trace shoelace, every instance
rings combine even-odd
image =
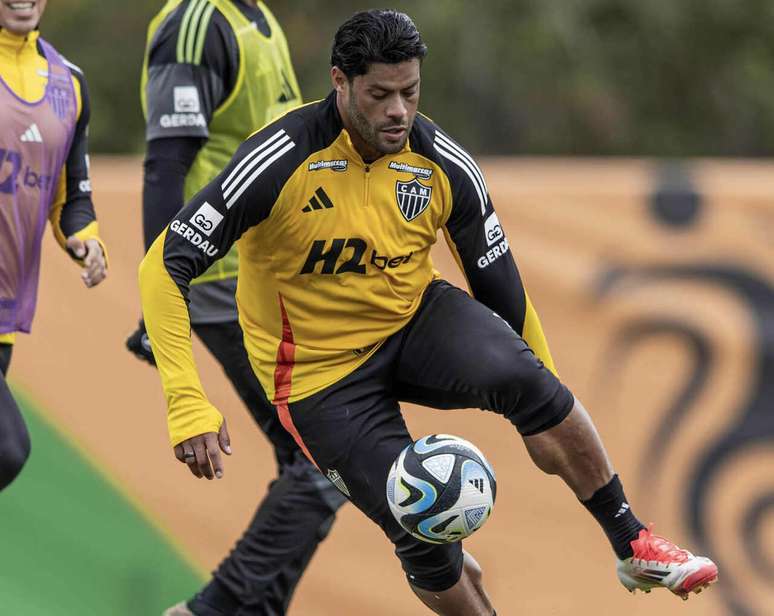
[[[687,551],[680,548],[673,543],[662,537],[653,534],[650,529],[643,529],[640,533],[639,538],[633,542],[634,552],[634,556],[639,559],[646,560],[653,560],[663,562],[672,562],[683,563],[690,559],[690,555]]]

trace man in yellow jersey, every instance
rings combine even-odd
[[[25,423],[5,381],[16,332],[30,332],[36,304],[42,238],[46,220],[50,220],[57,242],[83,267],[82,278],[87,287],[99,284],[106,276],[106,258],[98,234],[88,173],[87,134],[89,103],[83,74],[40,37],[37,28],[46,6],[46,0],[0,1],[0,164],[0,490],[7,486],[20,472],[29,454],[30,442]]]
[[[223,168],[244,139],[253,131],[302,102],[284,36],[278,22],[263,3],[237,0],[174,0],[166,4],[150,24],[141,93],[147,122],[147,145],[143,198],[144,237],[146,250],[188,200]],[[215,571],[212,579],[195,597],[168,610],[168,615],[284,614],[297,583],[320,542],[327,536],[337,509],[346,500],[311,464],[281,425],[250,365],[242,340],[236,308],[237,256],[236,249],[191,283],[190,301],[191,327],[220,364],[260,428],[273,445],[278,465],[278,479],[273,482],[244,535]],[[127,340],[128,348],[139,357],[153,363],[153,354],[142,326]],[[196,473],[200,472],[192,459],[181,458]]]
[[[421,62],[428,51],[410,17],[396,11],[372,10],[356,14],[339,28],[333,43],[331,76],[334,90],[325,100],[294,110],[252,135],[213,182],[192,198],[150,248],[139,270],[144,313],[166,394],[171,444],[183,455],[194,455],[201,472],[224,472],[217,437],[225,432],[222,414],[205,398],[192,356],[186,303],[190,281],[205,271],[238,240],[240,274],[237,301],[251,363],[283,423],[310,459],[392,540],[413,592],[432,610],[443,615],[488,616],[495,613],[482,585],[480,569],[459,543],[435,544],[420,541],[402,529],[389,510],[384,486],[391,463],[412,441],[399,410],[400,400],[446,409],[476,407],[501,414],[516,428],[538,468],[561,477],[603,528],[616,555],[619,578],[629,590],[665,587],[683,597],[717,579],[717,568],[708,558],[696,557],[644,528],[633,513],[588,413],[557,377],[537,316],[529,301],[480,169],[471,156],[435,123],[418,113]],[[472,296],[440,279],[429,256],[438,230],[442,230],[466,277]],[[564,571],[551,572],[560,585]]]

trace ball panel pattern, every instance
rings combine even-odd
[[[496,494],[496,484],[493,470],[481,451],[464,439],[451,435],[440,434],[423,437],[402,451],[390,469],[386,484],[386,494],[391,511],[400,524],[410,533],[421,540],[433,543],[448,543],[465,538],[480,528],[491,514]]]

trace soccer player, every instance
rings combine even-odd
[[[390,464],[411,441],[399,409],[400,400],[444,409],[475,407],[499,413],[514,425],[539,469],[561,477],[601,525],[617,557],[619,579],[630,590],[663,586],[683,597],[715,580],[718,569],[709,559],[695,556],[645,529],[634,515],[588,413],[557,377],[537,316],[528,299],[480,170],[470,155],[433,121],[418,113],[421,63],[427,49],[409,16],[395,11],[373,10],[357,13],[339,28],[333,43],[331,76],[334,90],[325,100],[292,111],[248,138],[222,172],[186,205],[150,248],[140,268],[140,285],[146,320],[169,405],[168,420],[172,445],[194,455],[201,472],[223,472],[217,441],[224,419],[203,394],[191,352],[186,304],[190,283],[239,240],[240,276],[237,298],[250,361],[283,423],[304,451],[392,541],[413,590],[430,609],[442,615],[491,615],[494,610],[483,588],[480,569],[460,544],[425,544],[404,531],[389,511],[384,487]],[[466,277],[472,296],[439,278],[429,252],[441,228]]]
[[[141,92],[147,124],[147,144],[143,198],[144,239],[146,250],[191,197],[214,178],[249,134],[302,102],[283,31],[265,4],[238,0],[171,0],[150,23]],[[235,249],[192,282],[189,299],[192,329],[214,356],[274,448],[279,472],[236,548],[224,559],[205,588],[188,601],[168,609],[168,615],[284,614],[299,579],[320,542],[327,536],[337,510],[347,499],[315,469],[281,425],[249,363],[238,321],[235,293],[237,285],[237,255]],[[127,341],[128,348],[141,358],[153,363],[153,354],[142,325]],[[196,460],[179,454],[179,459],[201,476]],[[202,475],[212,478],[208,468]]]
[[[90,110],[85,80],[81,71],[62,57],[53,47],[39,36],[38,25],[46,6],[46,0],[0,1],[0,148],[0,490],[9,485],[20,472],[30,452],[30,441],[24,420],[5,380],[17,332],[30,332],[36,304],[42,239],[47,217],[59,244],[84,268],[81,277],[88,288],[98,284],[106,277],[106,255],[98,234],[88,173],[87,130]]]

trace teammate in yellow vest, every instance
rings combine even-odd
[[[249,357],[283,424],[307,455],[392,541],[413,591],[433,612],[444,615],[491,616],[494,612],[476,563],[458,543],[433,544],[420,541],[401,527],[388,508],[385,483],[391,464],[412,441],[400,411],[400,400],[445,409],[476,407],[498,413],[510,422],[540,470],[559,475],[602,527],[612,546],[620,580],[629,590],[664,587],[684,597],[717,579],[717,567],[707,558],[697,557],[645,529],[634,514],[588,413],[556,375],[540,325],[527,297],[505,232],[499,223],[482,172],[468,152],[433,121],[418,113],[421,65],[427,49],[410,17],[395,11],[371,10],[356,14],[340,27],[334,39],[331,74],[333,90],[326,99],[292,111],[250,136],[220,174],[188,203],[151,246],[139,271],[142,302],[167,399],[171,445],[183,454],[193,453],[201,471],[224,468],[216,439],[225,432],[222,414],[205,398],[192,356],[186,302],[190,282],[238,243],[240,276],[237,299]],[[445,282],[434,269],[429,251],[442,230],[466,277],[470,294]],[[546,573],[560,585],[567,572],[558,558],[556,569]]]
[[[264,3],[238,0],[170,0],[150,23],[141,90],[147,141],[143,198],[144,237],[146,249],[192,196],[211,181],[250,133],[302,102],[283,31]],[[190,284],[190,309],[192,329],[219,362],[255,420],[274,447],[278,466],[278,477],[259,506],[249,528],[213,574],[212,580],[195,597],[168,610],[168,615],[284,614],[296,585],[318,544],[324,539],[344,498],[312,465],[280,423],[251,368],[239,328],[235,296],[238,261],[236,247]],[[153,363],[153,353],[142,326],[126,342],[137,356]],[[198,473],[194,458],[179,457]]]
[[[29,454],[30,442],[24,421],[5,381],[16,332],[30,332],[36,304],[42,239],[46,221],[50,220],[57,241],[84,269],[81,275],[88,288],[99,284],[106,275],[106,259],[95,216],[88,173],[87,132],[90,110],[85,80],[81,71],[62,57],[54,48],[40,37],[37,28],[46,6],[46,0],[31,0],[13,3],[3,0],[0,4],[0,491],[19,474]]]

